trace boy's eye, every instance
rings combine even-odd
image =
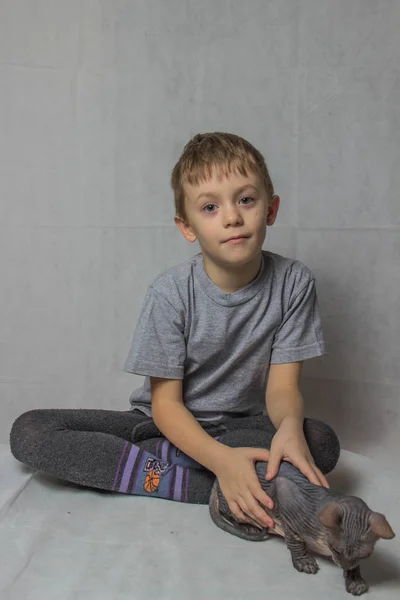
[[[208,212],[206,213],[214,212],[213,210],[209,211],[207,210],[210,206],[211,208],[217,206],[214,204],[208,204],[204,206],[203,211]],[[245,197],[241,198],[241,200],[251,201],[244,204],[247,205],[253,201],[254,199],[251,197]]]

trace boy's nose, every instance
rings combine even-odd
[[[226,225],[231,225],[238,224],[242,223],[243,220],[238,210],[234,208],[227,210],[224,214],[223,218],[225,226]]]

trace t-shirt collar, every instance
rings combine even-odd
[[[224,306],[236,306],[244,303],[252,299],[262,288],[265,282],[267,263],[266,254],[262,250],[261,259],[261,264],[260,269],[256,277],[249,284],[237,291],[232,293],[223,293],[220,289],[211,279],[206,272],[204,266],[203,257],[201,252],[195,255],[194,259],[195,263],[195,273],[201,287],[208,297],[217,303]]]

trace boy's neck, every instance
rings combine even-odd
[[[262,262],[262,253],[260,250],[260,253],[243,266],[230,269],[221,266],[215,263],[202,251],[204,269],[208,276],[219,289],[224,293],[234,293],[245,287],[256,278],[260,270]]]

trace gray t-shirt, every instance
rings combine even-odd
[[[257,277],[245,287],[233,293],[223,293],[209,277],[204,268],[202,254],[198,253],[188,260],[158,275],[148,288],[123,371],[145,376],[144,384],[133,392],[130,398],[131,405],[151,416],[151,399],[150,376],[172,379],[183,379],[183,402],[199,422],[261,414],[265,409],[265,393],[270,364],[297,362],[324,354],[324,342],[313,273],[301,262],[267,251],[262,251],[262,263]]]

